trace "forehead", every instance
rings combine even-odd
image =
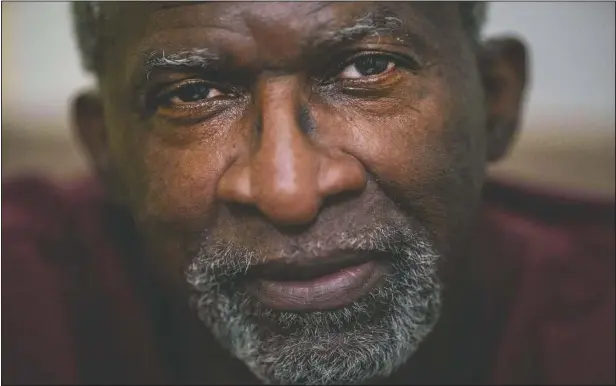
[[[306,48],[339,39],[341,32],[350,32],[375,21],[393,21],[404,29],[405,33],[414,37],[417,46],[424,45],[437,46],[448,35],[461,33],[457,3],[444,2],[192,2],[132,2],[123,4],[115,3],[109,4],[115,48],[123,48],[126,61],[123,67],[136,69],[145,58],[154,51],[163,52],[204,49],[216,54],[232,52],[235,59],[274,61],[297,60]],[[118,57],[109,57],[108,60],[117,61]]]
[[[309,25],[322,27],[331,26],[351,20],[363,14],[387,10],[403,19],[418,23],[425,21],[437,24],[444,10],[457,8],[457,3],[451,2],[316,2],[309,1],[291,2],[235,2],[194,2],[119,2],[103,3],[111,16],[120,17],[132,24],[137,23],[149,22],[152,28],[196,27],[210,24],[218,26],[233,25],[233,28],[244,27],[245,32],[249,32],[251,23],[279,24],[303,28]]]

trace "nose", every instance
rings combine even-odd
[[[342,151],[317,145],[308,133],[312,128],[311,119],[302,114],[301,87],[297,79],[289,76],[263,82],[257,87],[256,106],[260,120],[256,133],[258,140],[247,157],[239,157],[237,162],[226,170],[218,183],[217,192],[219,198],[225,201],[252,205],[273,222],[284,225],[299,225],[311,222],[316,216],[326,197],[363,189],[366,183],[365,169],[356,158]],[[313,128],[318,134],[318,124]]]

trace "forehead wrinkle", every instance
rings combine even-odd
[[[294,62],[305,63],[305,58],[331,50],[344,43],[357,41],[364,37],[385,35],[398,37],[398,43],[405,41],[410,41],[413,34],[409,33],[402,19],[389,7],[378,3],[366,7],[362,6],[358,12],[354,7],[349,9],[345,3],[329,2],[317,4],[310,9],[298,16],[297,12],[293,12],[295,7],[270,10],[266,13],[247,10],[242,16],[258,49],[259,56],[264,62],[281,68]],[[282,35],[287,39],[276,40],[277,44],[270,46],[272,41]],[[352,14],[362,14],[358,17],[352,20]]]

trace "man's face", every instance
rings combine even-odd
[[[109,22],[115,25],[106,45],[100,81],[105,130],[97,151],[111,160],[117,180],[134,215],[155,275],[170,292],[189,295],[198,314],[225,347],[245,362],[256,375],[267,382],[316,383],[353,383],[387,375],[408,359],[435,324],[440,310],[441,261],[454,259],[466,248],[489,154],[489,108],[477,64],[477,51],[462,26],[457,3],[238,3],[109,5]]]

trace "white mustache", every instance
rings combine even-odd
[[[410,243],[420,243],[425,239],[420,232],[413,230],[409,227],[391,226],[376,226],[366,232],[352,234],[342,231],[334,246],[330,241],[327,246],[318,240],[307,243],[291,251],[283,250],[268,254],[261,251],[246,248],[245,246],[223,241],[205,242],[200,249],[196,257],[187,268],[186,273],[188,277],[198,281],[197,277],[206,272],[212,275],[232,277],[239,275],[246,274],[250,268],[272,261],[271,255],[276,256],[276,260],[282,260],[290,262],[311,257],[326,256],[335,251],[345,250],[350,251],[365,251],[398,253],[400,246]],[[200,283],[191,283],[198,286]]]

